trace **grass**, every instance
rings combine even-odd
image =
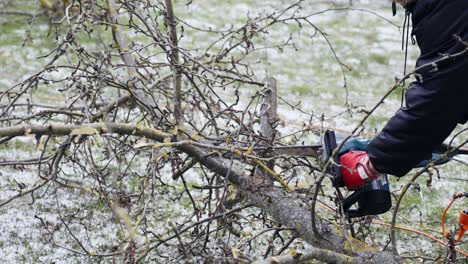
[[[387,65],[389,61],[389,59],[387,55],[379,54],[371,54],[369,57],[369,59],[371,62],[375,62],[383,65]]]
[[[342,71],[323,36],[318,35],[313,38],[314,30],[310,28],[301,28],[295,23],[275,27],[265,36],[255,38],[255,46],[271,46],[284,42],[292,32],[294,46],[288,46],[282,50],[274,49],[253,54],[248,60],[253,64],[259,80],[263,77],[265,71],[279,80],[279,94],[292,103],[303,101],[301,106],[305,111],[332,116],[345,110],[346,93],[343,87]],[[369,110],[393,83],[396,75],[401,76],[403,55],[399,50],[400,33],[398,29],[368,14],[352,12],[348,13],[327,13],[325,18],[313,20],[314,24],[324,30],[340,60],[353,70],[346,70],[350,104]],[[0,19],[0,90],[7,89],[11,80],[18,80],[40,68],[43,62],[35,60],[33,55],[45,54],[54,44],[53,39],[47,38],[48,22],[41,18],[34,24],[31,33],[33,42],[21,47],[24,37],[25,21],[15,17],[6,22]],[[411,189],[403,201],[398,224],[421,228],[418,223],[422,219],[427,230],[438,230],[441,212],[452,192],[468,189],[467,181],[453,182],[444,178],[438,179],[434,176],[434,188],[425,187],[425,176],[418,181],[421,190]],[[182,19],[195,19],[204,25],[212,25],[218,29],[225,28],[229,24],[239,25],[248,19],[242,8],[246,5],[253,11],[257,11],[267,4],[249,0],[207,1],[194,1],[193,7],[185,8],[186,1],[176,1],[176,12]],[[156,190],[161,193],[157,211],[151,216],[153,220],[149,224],[155,231],[167,226],[166,221],[180,218],[193,206],[185,194],[175,206],[166,196],[171,192],[183,192],[184,186],[178,182],[173,184],[175,188],[170,190],[164,186],[157,186]],[[12,231],[0,237],[0,251],[5,250],[12,242],[28,252],[20,262],[26,263],[37,261],[38,253],[31,250],[31,244],[40,242]],[[401,89],[390,97],[379,111],[369,119],[365,126],[370,131],[382,127],[400,105]],[[106,241],[123,237],[116,229],[107,229],[103,227],[108,218],[99,219],[102,214],[109,214],[109,209],[105,201],[95,201],[97,225],[100,229],[97,235]],[[211,33],[197,34],[186,27],[182,44],[189,48],[205,48],[216,36]],[[37,153],[33,141],[26,143],[16,140],[6,145],[0,145],[1,158],[10,158],[12,149],[26,156]],[[31,211],[28,199],[22,199],[15,207],[23,209],[24,217],[34,220],[34,214],[54,215],[54,207],[47,203],[32,206],[37,212]],[[455,177],[466,177],[466,168],[456,164],[450,164],[440,168],[441,175]],[[337,127],[352,127],[363,117],[362,113],[337,117],[333,125]],[[78,200],[76,207],[81,208],[89,192],[70,190],[61,197],[70,200]],[[42,86],[32,93],[34,97],[59,94],[57,86]],[[130,175],[127,183],[130,192],[137,192],[141,184],[139,177]],[[78,40],[91,50],[98,47],[92,37],[81,35]],[[458,204],[450,212],[447,222],[450,228],[454,228],[458,209],[462,206]],[[399,231],[398,236],[417,248],[419,239]],[[396,194],[412,175],[397,181],[391,177],[392,186]],[[110,32],[100,28],[93,33],[101,36],[105,43],[111,43]],[[242,90],[244,99],[256,92],[256,88],[244,86]],[[23,228],[43,230],[36,226],[29,226],[26,220],[17,224]],[[280,102],[280,113],[290,113],[291,108]],[[73,257],[76,263],[92,263],[91,259],[86,258],[80,259]],[[410,54],[413,62],[418,51],[411,49]],[[2,210],[0,218],[6,219],[11,216]],[[52,255],[44,258],[43,262],[55,261]],[[301,115],[296,114],[293,121],[303,121]],[[134,41],[145,41],[142,36],[136,35]],[[378,8],[378,12],[387,16],[387,10]],[[112,175],[118,171],[112,165],[109,169]],[[439,248],[432,246],[421,249],[429,251]],[[386,214],[381,217],[388,222],[391,214]],[[61,256],[70,256],[68,252],[58,251]],[[111,178],[109,184],[117,184],[116,179]],[[105,243],[97,247],[105,252]],[[43,255],[55,250],[46,248]],[[215,47],[211,52],[217,52],[220,47]],[[6,187],[15,187],[11,181]],[[12,175],[11,170],[1,170]],[[311,4],[307,10],[316,8]],[[215,12],[220,9],[227,12]],[[389,233],[386,228],[382,233]]]
[[[18,153],[24,152],[24,153],[29,155],[35,153],[39,153],[36,149],[34,145],[35,144],[28,143],[18,140],[12,140],[6,144],[1,144],[0,147],[0,153],[4,153],[5,154],[9,152],[10,152],[10,159],[12,159],[10,150],[11,151],[13,149],[18,151]]]

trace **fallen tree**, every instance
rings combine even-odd
[[[170,0],[164,2],[107,0],[67,2],[65,15],[55,24],[64,24],[55,33],[59,43],[46,58],[50,59],[43,69],[3,92],[0,97],[5,103],[0,110],[0,143],[6,145],[20,137],[32,139],[29,143],[35,142],[39,156],[25,160],[11,160],[0,162],[4,166],[32,166],[37,172],[36,182],[29,184],[18,182],[16,193],[0,201],[0,206],[9,206],[19,198],[31,196],[34,201],[40,190],[79,190],[92,200],[89,210],[95,212],[101,203],[121,230],[118,245],[113,244],[100,251],[92,243],[78,236],[80,224],[97,233],[92,223],[82,224],[85,218],[78,211],[71,213],[64,208],[58,211],[60,228],[51,228],[47,221],[38,216],[53,245],[79,255],[100,258],[121,258],[125,264],[154,259],[225,261],[254,261],[246,248],[257,237],[242,229],[257,225],[273,234],[263,259],[256,263],[300,263],[315,259],[330,263],[398,263],[402,260],[396,255],[366,243],[365,237],[352,237],[349,227],[339,209],[339,202],[332,202],[335,212],[325,215],[315,209],[319,194],[326,199],[335,194],[324,182],[323,165],[304,156],[320,160],[320,153],[267,155],[273,148],[288,146],[280,136],[278,130],[276,81],[271,78],[259,81],[252,67],[252,58],[263,49],[256,47],[258,38],[267,34],[274,26],[292,24],[305,26],[326,41],[342,70],[346,67],[335,54],[326,34],[311,22],[310,17],[321,14],[300,15],[302,1],[269,13],[250,18],[243,24],[220,30],[195,27],[178,17]],[[155,216],[162,210],[157,204],[165,199],[173,202],[164,206],[172,206],[180,202],[186,196],[191,211],[180,219],[175,216],[166,224]],[[65,92],[71,94],[61,106],[36,103],[32,91],[39,90],[51,91],[55,88],[59,94]],[[187,28],[212,39],[206,47],[185,47],[181,44]],[[238,238],[253,236],[238,249],[228,243],[222,245],[220,251],[213,250],[211,240],[226,240],[231,236]],[[303,251],[286,252],[296,238],[307,243]],[[297,143],[315,132],[306,125],[292,143]],[[300,178],[297,173],[314,180],[310,187],[299,187]],[[256,87],[255,95],[244,98],[240,90],[244,87]],[[279,42],[275,48],[283,48],[292,45],[290,36]],[[83,44],[88,35],[101,40],[91,45]],[[196,176],[200,186],[187,181],[188,174]],[[275,239],[281,239],[281,248],[275,251]],[[133,41],[132,35],[145,39]],[[68,234],[68,239],[60,238],[63,233]]]

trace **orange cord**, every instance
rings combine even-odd
[[[407,231],[418,234],[431,239],[444,246],[448,247],[450,246],[443,241],[433,236],[418,230],[413,229],[405,227],[399,226],[395,226],[396,229]],[[371,222],[374,224],[391,227],[391,224],[386,223],[382,222],[375,221]],[[455,251],[466,257],[468,257],[468,253],[465,252],[458,249],[455,249]]]
[[[445,240],[447,241],[447,234],[445,230],[445,223],[446,215],[449,209],[455,201],[456,199],[460,198],[465,197],[465,193],[463,192],[458,192],[454,195],[453,195],[452,199],[448,205],[445,209],[442,215],[441,223],[442,227],[442,233]],[[456,243],[460,241],[462,237],[464,232],[461,232],[457,240],[454,242]],[[463,225],[461,228],[463,229]]]
[[[445,230],[445,223],[446,215],[449,209],[455,201],[457,199],[455,195],[445,209],[442,215],[441,223],[442,227],[442,234],[445,240],[447,240],[447,234]]]
[[[401,230],[410,232],[415,233],[433,240],[438,243],[446,247],[450,246],[449,245],[443,241],[431,235],[421,231],[414,229],[406,227],[400,226],[395,226],[395,228]],[[319,202],[319,206],[331,212],[335,212],[335,210],[327,205],[321,202]],[[373,221],[372,224],[390,227],[393,225],[383,222],[377,221]],[[468,257],[468,253],[458,249],[455,249],[455,251],[466,257]],[[443,220],[445,216],[446,215],[443,215]],[[449,209],[446,209],[445,213]]]

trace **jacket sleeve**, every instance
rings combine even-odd
[[[465,62],[453,69],[432,79],[426,83],[413,82],[407,92],[406,101],[406,106],[399,109],[382,130],[369,144],[368,153],[371,161],[378,171],[398,176],[402,176],[409,172],[416,164],[422,160],[430,158],[432,151],[444,141],[454,129],[458,123],[464,122],[468,113],[468,62],[468,58],[464,57]]]
[[[369,158],[379,172],[402,176],[409,172],[419,161],[431,158],[431,152],[449,136],[458,123],[466,123],[468,116],[468,57],[466,55],[439,65],[434,69],[427,72],[418,72],[419,81],[411,84],[406,96],[406,106],[398,110],[385,126],[379,135],[370,142],[368,149]],[[418,0],[409,10],[413,16],[413,33],[417,40],[421,53],[416,66],[430,65],[445,54],[454,54],[466,48],[452,36],[456,35],[467,41],[468,35],[468,0]]]

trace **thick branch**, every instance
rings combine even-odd
[[[396,257],[386,252],[376,252],[373,248],[366,247],[364,243],[347,237],[332,225],[317,219],[317,226],[321,234],[320,238],[314,234],[311,223],[311,214],[304,206],[296,195],[292,193],[288,193],[282,189],[269,186],[259,186],[250,182],[248,178],[233,169],[221,159],[213,156],[203,149],[187,144],[176,147],[180,150],[193,157],[210,170],[224,177],[239,188],[251,204],[264,210],[274,219],[285,227],[294,228],[299,236],[309,243],[316,247],[335,251],[341,253],[356,255],[361,263],[380,261],[387,263],[398,263]],[[166,139],[174,139],[174,135],[160,131],[150,127],[141,127],[131,124],[105,123],[93,123],[81,125],[64,125],[58,124],[42,125],[20,126],[0,128],[0,136],[11,137],[31,134],[52,135],[64,135],[77,134],[89,135],[110,133],[139,136],[162,142]]]
[[[288,264],[307,263],[312,260],[319,260],[328,263],[353,264],[361,263],[359,258],[355,258],[328,250],[322,249],[313,248],[306,251],[308,252],[294,252],[284,255],[271,257],[266,259],[255,261],[254,264]]]

